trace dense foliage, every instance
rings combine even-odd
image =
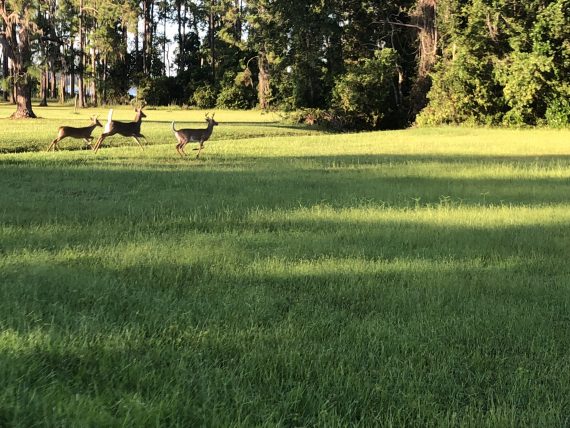
[[[514,2],[507,0],[473,0],[469,2],[449,1],[443,3],[448,7],[441,12],[441,51],[441,56],[433,76],[433,85],[428,95],[430,102],[428,107],[419,115],[418,122],[423,124],[462,123],[466,122],[510,125],[541,124],[560,126],[567,124],[570,117],[570,85],[567,77],[570,72],[570,3],[566,0],[548,1]]]
[[[157,105],[177,104],[241,109],[253,108],[324,112],[342,126],[354,128],[398,128],[416,121],[420,124],[466,123],[500,125],[538,125],[565,126],[570,118],[570,82],[570,4],[569,0],[517,2],[510,0],[409,0],[376,2],[360,0],[106,0],[54,0],[36,3],[1,0],[4,28],[26,29],[31,55],[19,65],[20,54],[7,57],[20,48],[7,30],[0,35],[4,56],[3,77],[15,87],[18,82],[27,82],[46,105],[48,98],[59,98],[60,103],[77,92],[80,105],[128,101],[127,91],[133,86],[138,88],[137,96]],[[167,54],[173,44],[173,55]]]

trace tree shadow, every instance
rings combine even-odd
[[[563,177],[445,178],[418,173],[402,177],[397,169],[437,161],[445,171],[466,164],[493,166],[498,162],[538,168],[569,162],[568,156],[519,157],[411,156],[350,156],[304,157],[302,166],[288,158],[245,158],[246,166],[231,167],[232,159],[186,164],[177,169],[156,161],[139,168],[105,164],[105,159],[31,161],[18,158],[0,158],[0,258],[0,325],[5,338],[0,353],[9,402],[0,413],[8,425],[24,415],[14,403],[20,398],[23,408],[40,402],[37,414],[57,407],[61,420],[94,407],[115,420],[126,421],[126,411],[136,409],[129,396],[141,400],[140,420],[179,423],[190,420],[200,425],[216,420],[216,409],[226,414],[228,424],[247,414],[254,425],[269,420],[277,424],[296,414],[299,422],[316,423],[327,409],[351,422],[379,420],[378,408],[408,409],[410,402],[422,402],[422,412],[465,414],[467,408],[479,416],[502,401],[515,403],[507,409],[523,412],[544,402],[560,406],[570,384],[564,364],[568,343],[569,272],[566,261],[570,232],[566,220],[520,223],[448,222],[456,209],[484,210],[505,203],[514,211],[567,204],[568,179]],[[399,414],[401,425],[417,425],[426,420],[415,410]],[[50,404],[54,397],[77,403],[84,396],[84,407],[58,407]],[[418,221],[416,207],[441,214],[440,219]],[[363,218],[348,216],[350,209],[363,209]],[[440,199],[450,195],[456,206]]]

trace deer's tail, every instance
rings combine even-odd
[[[175,121],[172,121],[172,128],[173,132],[177,132],[177,130],[175,128]]]
[[[104,131],[105,133],[110,131],[111,123],[112,121],[113,109],[110,109],[108,114],[107,121],[106,126],[105,124]]]

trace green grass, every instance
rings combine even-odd
[[[224,110],[218,111],[186,110],[175,107],[169,109],[148,107],[144,110],[147,117],[143,119],[142,132],[147,139],[148,144],[171,144],[173,152],[176,142],[171,129],[171,122],[176,120],[176,127],[206,128],[205,113],[215,113],[215,119],[225,126],[216,128],[216,132],[211,136],[211,141],[231,139],[235,140],[262,137],[317,135],[323,132],[305,126],[285,124],[278,113],[265,113],[258,111],[236,111]],[[9,153],[33,151],[45,151],[51,142],[57,135],[57,131],[60,126],[71,126],[80,127],[89,125],[91,116],[98,115],[100,122],[104,125],[107,119],[109,108],[105,107],[74,110],[72,106],[33,107],[38,119],[31,121],[13,120],[8,117],[16,110],[12,104],[0,104],[0,153]],[[132,121],[135,114],[131,106],[114,106],[113,120]],[[137,146],[133,139],[119,136],[115,136],[105,140],[102,146]],[[60,149],[77,150],[86,148],[82,140],[67,138],[60,142]],[[96,128],[92,133],[96,139],[101,133],[103,128]]]
[[[0,155],[0,426],[568,426],[570,422],[570,264],[570,132],[538,130],[432,129],[337,135],[265,136],[261,138],[220,138],[228,125],[220,124],[199,160],[178,157],[170,140],[141,150],[133,144],[103,149],[96,155],[85,150]]]

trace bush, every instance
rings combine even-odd
[[[302,109],[289,113],[286,117],[289,122],[296,124],[303,124],[313,126],[318,126],[322,128],[337,131],[341,131],[343,128],[343,121],[339,118],[335,112],[329,110],[315,109]]]
[[[184,100],[182,92],[181,94],[180,86],[176,78],[172,77],[161,77],[151,80],[147,80],[140,85],[138,89],[138,97],[145,100],[149,105],[161,106],[173,104],[181,104]]]
[[[416,118],[416,123],[421,126],[431,126],[445,124],[481,124],[490,125],[500,123],[504,109],[500,86],[494,81],[492,60],[479,58],[474,53],[464,49],[459,49],[452,59],[442,60],[433,74],[432,85],[427,95],[429,103]]]
[[[375,52],[374,58],[363,60],[348,66],[348,71],[337,80],[333,89],[332,108],[343,120],[345,128],[374,128],[391,127],[384,120],[397,108],[394,98],[392,97],[397,76],[397,54],[395,50],[387,48]]]
[[[510,109],[505,116],[504,124],[518,126],[526,124],[535,125],[537,118],[543,117],[544,109],[541,109],[542,100],[546,99],[549,88],[547,76],[553,71],[553,61],[551,57],[538,53],[512,52],[509,56],[497,64],[496,76],[499,82],[503,87],[504,98]]]
[[[256,94],[253,88],[250,80],[246,79],[246,73],[243,72],[236,75],[231,75],[225,76],[223,86],[219,94],[218,95],[216,104],[218,108],[237,109],[249,109],[255,106],[256,100]]]
[[[211,85],[206,84],[197,87],[192,97],[191,96],[190,104],[195,104],[198,108],[205,109],[213,108],[216,104],[216,93],[215,88]]]
[[[545,115],[546,120],[549,126],[557,128],[567,127],[570,122],[570,101],[565,97],[558,97],[549,103]]]

